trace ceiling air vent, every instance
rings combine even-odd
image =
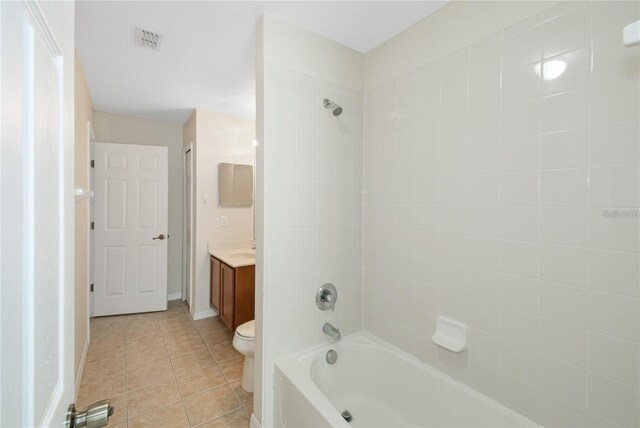
[[[144,47],[154,50],[159,51],[163,35],[148,29],[143,28],[139,26],[136,26],[135,37],[135,44]]]

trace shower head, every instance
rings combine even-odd
[[[334,116],[339,116],[342,112],[343,111],[342,107],[337,104],[326,98],[325,98],[323,102],[325,107],[326,108],[331,110]]]

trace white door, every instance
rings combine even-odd
[[[168,148],[159,146],[101,143],[95,143],[94,289],[94,316],[166,310],[167,306],[168,192]]]
[[[1,236],[0,267],[1,286],[0,291],[0,347],[1,383],[0,427],[63,426],[66,409],[74,399],[74,326],[73,288],[74,274],[74,219],[73,162],[74,134],[73,130],[74,6],[72,2],[17,2],[1,1],[0,6],[1,121],[0,130],[0,232]]]

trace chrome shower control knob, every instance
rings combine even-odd
[[[329,309],[334,310],[337,299],[337,290],[334,284],[326,283],[318,289],[316,296],[316,303],[319,309],[325,311]]]

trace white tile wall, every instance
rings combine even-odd
[[[603,216],[603,210],[638,210],[640,201],[640,48],[623,48],[619,37],[623,25],[640,17],[638,2],[568,2],[433,62],[366,93],[364,123],[364,327],[372,332],[546,426],[638,426],[640,386],[640,263],[639,220],[636,216],[616,218]],[[430,340],[438,313],[466,321],[471,327],[469,352],[458,356],[436,348]],[[561,60],[567,65],[563,74],[552,80],[544,64]]]
[[[270,361],[327,340],[321,329],[324,322],[330,321],[346,335],[362,328],[362,236],[363,93],[326,82],[282,67],[267,63],[265,80],[265,205],[264,209],[265,247],[265,352]],[[339,296],[335,312],[321,312],[315,306],[315,292],[325,282],[331,282],[337,287]],[[343,113],[336,118],[321,103],[325,97],[343,106]]]

